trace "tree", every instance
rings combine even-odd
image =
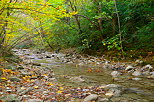
[[[6,53],[8,49],[9,50],[19,43],[32,38],[38,36],[42,37],[42,35],[48,33],[43,31],[45,30],[47,31],[50,26],[48,25],[50,25],[56,21],[60,20],[60,19],[65,17],[69,17],[73,15],[73,13],[66,13],[66,11],[63,7],[63,1],[65,0],[1,0],[0,3],[0,47],[1,51],[5,51],[3,49],[7,49],[5,50]]]

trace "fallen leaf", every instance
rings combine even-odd
[[[38,89],[38,86],[34,86],[35,89]]]
[[[3,77],[0,78],[3,80],[7,80],[7,78]]]
[[[56,93],[60,94],[64,91],[59,91],[61,90],[57,91]]]

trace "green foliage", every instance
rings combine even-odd
[[[134,47],[138,49],[142,49],[143,48],[147,51],[149,51],[154,50],[154,48],[153,50],[154,46],[153,42],[154,44],[153,38],[154,40],[154,33],[153,35],[154,29],[154,22],[151,22],[151,23],[144,26],[140,28],[138,28],[138,30],[135,36],[134,35],[134,39],[136,39],[136,42],[134,43]]]
[[[154,27],[153,18],[154,11],[153,10],[153,0],[120,0],[116,1],[112,0],[26,0],[19,2],[12,0],[1,0],[0,3],[0,49],[4,48],[8,50],[12,48],[17,45],[21,48],[24,47],[30,47],[27,45],[34,45],[38,48],[45,48],[48,46],[53,49],[62,48],[76,47],[80,52],[97,51],[111,50],[115,49],[119,51],[126,50],[132,50],[144,49],[153,50],[154,47],[152,43],[154,38],[153,31]]]
[[[120,34],[114,36],[114,37],[107,39],[104,41],[102,41],[103,45],[106,46],[107,46],[108,50],[110,50],[114,48],[118,49],[116,50],[121,50],[120,43],[121,43],[119,39],[119,35]]]

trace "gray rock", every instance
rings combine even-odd
[[[136,67],[131,66],[133,65],[128,65],[125,70],[128,71],[136,69],[134,68]]]
[[[16,67],[12,65],[9,65],[4,68],[6,69],[15,70],[16,68]]]
[[[29,92],[30,91],[31,91],[35,88],[32,87],[30,87],[27,89],[20,90],[18,91],[19,95],[23,95]]]
[[[151,74],[150,73],[149,71],[146,71],[141,73],[146,76]]]
[[[18,66],[17,69],[20,70],[24,69],[24,67],[22,66]]]
[[[6,87],[6,91],[8,92],[12,92],[12,89],[8,87]]]
[[[143,79],[139,78],[136,77],[131,79],[137,81],[142,80]]]
[[[105,69],[111,69],[112,67],[112,65],[107,63],[105,63],[103,67]]]
[[[142,71],[152,71],[153,69],[153,67],[149,64],[147,65],[143,67],[142,66]]]
[[[20,70],[20,75],[24,75],[23,76],[27,75],[31,75],[31,73],[26,71],[27,70]]]
[[[0,96],[0,100],[2,100],[4,102],[21,102],[17,96],[16,94],[12,94],[8,95],[5,96],[1,97]]]
[[[134,76],[141,76],[143,74],[139,71],[136,71],[131,74]]]
[[[107,98],[100,98],[99,97],[98,102],[109,102],[111,101]]]
[[[121,73],[117,71],[113,71],[112,73],[111,71],[111,76],[113,77],[117,77],[121,75]]]
[[[138,59],[138,60],[135,61],[135,63],[140,64],[144,63],[143,62],[143,61]]]
[[[82,82],[86,81],[85,80],[81,78],[81,76],[77,77],[74,77],[70,78],[71,81],[77,83]]]
[[[109,96],[120,96],[121,95],[123,91],[123,87],[120,85],[113,84],[109,84],[104,87],[105,89],[106,91],[107,89],[107,93],[104,95]]]
[[[97,101],[99,96],[96,94],[91,94],[86,97],[84,97],[86,98],[82,101],[85,102]]]
[[[27,102],[45,102],[43,100],[39,99],[28,99]]]
[[[154,75],[154,72],[150,72],[151,75]]]
[[[125,91],[127,93],[133,93],[140,94],[144,94],[144,91],[142,90],[137,89],[139,88],[126,88]]]
[[[32,65],[37,66],[41,66],[41,64],[39,63],[34,63],[33,61]]]
[[[17,77],[10,77],[9,80],[12,81],[17,82],[21,82],[19,81],[23,80]]]
[[[154,68],[149,64],[143,67],[147,68],[152,69]]]
[[[154,79],[154,75],[149,75],[151,76],[147,76],[147,78],[152,79]]]

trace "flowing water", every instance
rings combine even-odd
[[[35,59],[36,62],[41,63],[42,66],[46,67],[50,67],[54,72],[58,81],[59,82],[64,85],[67,86],[77,87],[88,86],[94,86],[108,84],[118,84],[123,86],[126,88],[130,88],[134,90],[134,91],[124,93],[124,94],[121,96],[126,98],[135,100],[140,99],[140,101],[131,101],[134,102],[154,102],[154,81],[153,79],[141,78],[143,79],[139,81],[129,80],[130,75],[124,75],[120,76],[118,81],[114,81],[111,76],[111,74],[110,76],[111,70],[103,69],[95,66],[83,65],[85,66],[80,66],[76,64],[64,64],[59,62],[55,60],[51,60],[45,59],[40,60]],[[66,77],[75,77],[77,76],[82,76],[85,81],[80,83],[73,82]],[[96,71],[90,72],[88,72],[88,68],[99,69],[99,72],[94,72]],[[128,101],[123,101],[126,102]]]
[[[70,64],[64,63],[63,64],[60,60],[53,57],[51,58],[39,58],[37,57],[33,54],[27,56],[34,62],[42,64],[41,65],[41,67],[47,67],[54,71],[55,75],[55,77],[59,83],[63,84],[65,86],[77,87],[90,86],[97,86],[111,84],[117,84],[121,85],[125,88],[129,88],[133,90],[129,91],[125,91],[127,92],[123,93],[120,100],[122,100],[122,98],[126,98],[122,101],[112,101],[115,102],[154,102],[154,79],[148,79],[143,77],[142,80],[137,81],[133,80],[130,80],[130,76],[131,78],[132,76],[126,74],[120,76],[118,81],[114,81],[110,74],[111,72],[111,70],[102,68],[94,65],[84,65],[80,66],[79,64],[75,63]],[[86,81],[82,82],[73,82],[69,79],[72,77],[79,77],[77,76],[82,76],[82,78]],[[89,68],[94,69],[91,71],[89,71]],[[134,101],[127,101],[129,100],[133,99],[132,100]],[[97,70],[99,71],[96,71]]]

